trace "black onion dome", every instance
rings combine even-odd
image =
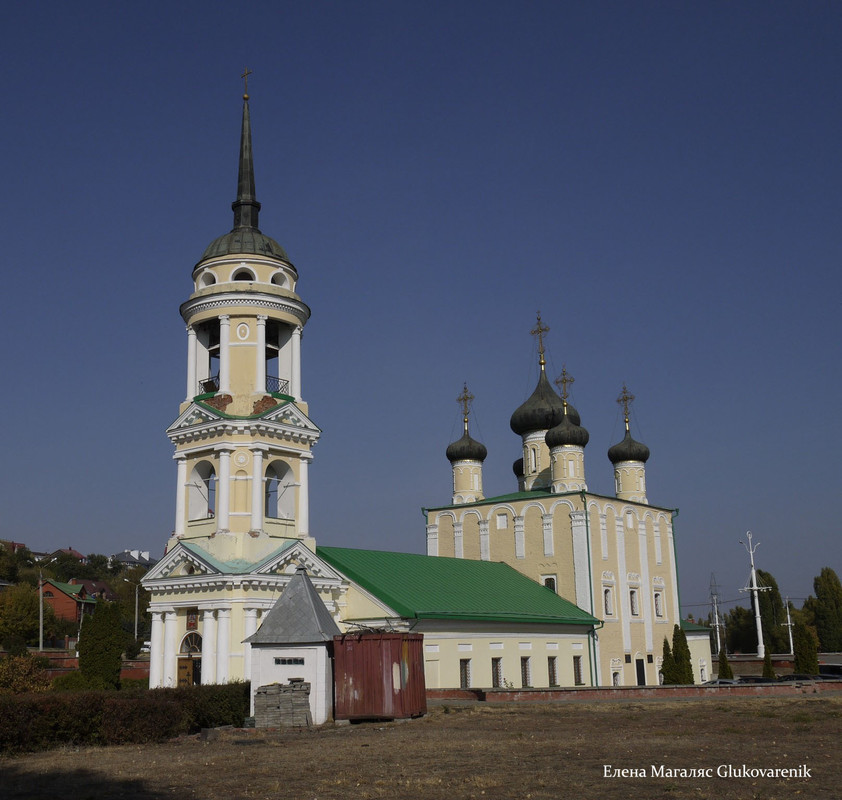
[[[524,459],[521,457],[513,463],[512,467],[515,477],[519,478],[519,479],[524,477]]]
[[[466,430],[462,437],[448,446],[446,450],[446,457],[452,463],[457,461],[470,460],[483,462],[487,456],[487,449],[483,444],[474,440]]]
[[[542,369],[538,384],[532,395],[511,415],[510,426],[513,432],[521,436],[531,432],[552,429],[560,423],[564,414],[563,401],[550,385],[545,373]],[[572,406],[568,404],[568,415],[573,423],[577,425],[581,422],[578,413]]]
[[[568,413],[564,415],[561,422],[556,426],[548,431],[545,437],[545,441],[548,447],[552,448],[565,445],[574,445],[582,447],[586,446],[589,440],[589,433],[585,428],[572,422],[569,412],[571,407],[568,405]]]
[[[636,441],[632,438],[630,432],[627,427],[623,441],[614,445],[608,450],[608,458],[615,465],[621,462],[629,461],[646,462],[650,455],[649,449],[646,445]]]

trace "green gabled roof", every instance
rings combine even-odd
[[[709,627],[695,623],[685,619],[680,619],[680,625],[681,629],[686,632],[697,633],[703,632],[709,634],[712,629]]]
[[[451,619],[527,623],[595,625],[598,621],[585,611],[503,563],[402,553],[317,546],[317,555],[392,609],[403,618],[430,619]]]
[[[233,559],[229,561],[223,561],[214,557],[204,549],[195,543],[183,541],[180,543],[184,548],[209,564],[223,574],[249,574],[266,562],[276,557],[299,541],[297,540],[286,540],[283,545],[254,563],[243,559]]]
[[[558,497],[558,494],[554,495],[550,492],[541,488],[540,490],[534,490],[518,492],[492,497],[488,497],[471,503],[450,504],[426,509],[435,511],[444,509],[471,506],[479,506],[518,501],[520,500],[550,497]],[[581,494],[581,492],[576,491],[565,494]]]
[[[80,584],[73,584],[61,582],[51,579],[44,579],[44,585],[51,584],[66,594],[71,596],[81,602],[85,602],[95,604],[97,599],[88,597],[84,598],[80,598],[79,595],[80,591],[84,589],[84,586]]]

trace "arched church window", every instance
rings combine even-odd
[[[613,601],[612,590],[610,587],[606,587],[603,592],[604,608],[604,613],[608,616],[613,615]]]
[[[204,288],[216,284],[216,278],[214,274],[209,271],[205,271],[199,278],[197,282],[197,289]]]
[[[244,269],[239,269],[233,274],[232,279],[234,281],[238,281],[253,282],[255,278],[254,274],[250,270]]]
[[[534,473],[537,471],[537,452],[535,448],[530,448],[529,453],[529,457],[530,471]]]
[[[197,632],[193,631],[186,634],[182,640],[179,652],[182,654],[193,654],[202,652],[202,636]]]
[[[287,275],[282,271],[277,271],[272,275],[271,282],[272,284],[286,288],[289,288],[289,280]]]
[[[295,487],[299,485],[296,483],[290,466],[284,462],[276,461],[268,465],[265,475],[265,514],[267,518],[284,519],[290,520],[294,519],[295,503]]]
[[[200,520],[215,517],[217,477],[213,464],[208,461],[201,461],[193,469],[188,484],[188,519],[193,520]]]

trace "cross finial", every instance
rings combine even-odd
[[[246,67],[241,77],[244,81],[244,99],[248,99],[248,76],[254,73],[253,71],[248,69],[248,67]]]
[[[624,411],[625,427],[628,432],[629,429],[629,407],[636,397],[629,392],[625,384],[624,383],[622,391],[617,400],[618,404],[622,405]]]
[[[473,401],[474,395],[470,393],[465,382],[462,392],[457,398],[457,402],[459,402],[462,408],[463,414],[464,431],[467,433],[468,429],[469,404]]]
[[[569,386],[576,381],[575,380],[566,369],[566,365],[563,365],[562,372],[560,376],[555,381],[557,386],[561,387],[561,393],[562,399],[566,402],[569,396]]]
[[[543,372],[545,368],[545,355],[543,339],[543,334],[549,331],[549,327],[542,324],[540,312],[539,310],[537,313],[537,325],[531,332],[532,336],[537,336],[538,340],[539,360],[539,364],[542,371]]]

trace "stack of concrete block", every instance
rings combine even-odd
[[[257,689],[255,697],[254,714],[256,728],[312,727],[312,719],[309,702],[310,684],[303,681],[291,681],[289,685],[274,684],[262,686]]]

